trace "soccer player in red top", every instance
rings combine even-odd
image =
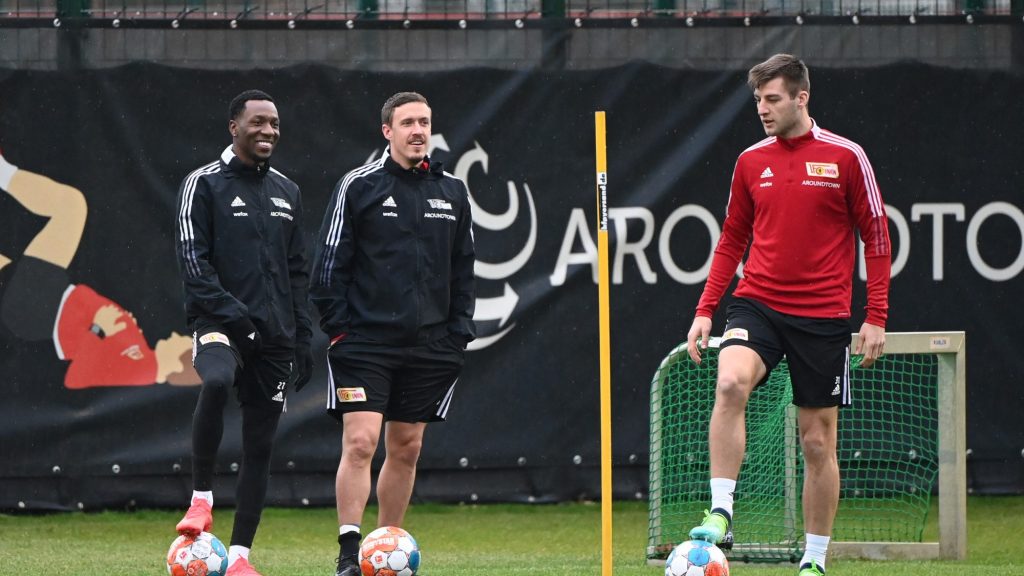
[[[805,465],[803,502],[806,548],[800,564],[800,576],[824,575],[826,553],[838,504],[840,480],[837,456],[837,407],[850,405],[850,315],[853,273],[856,255],[856,231],[863,241],[867,276],[867,308],[855,354],[863,354],[862,366],[868,367],[883,353],[891,258],[886,214],[871,165],[860,145],[820,128],[809,115],[809,74],[805,63],[792,55],[778,54],[749,70],[748,82],[754,94],[758,115],[768,137],[745,150],[735,164],[726,218],[707,281],[687,337],[690,357],[699,364],[712,328],[712,316],[749,246],[749,254],[729,308],[720,350],[715,403],[709,432],[712,503],[704,521],[689,534],[730,548],[734,490],[745,450],[745,410],[750,395],[785,355],[790,370]]]

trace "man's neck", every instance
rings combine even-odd
[[[249,168],[255,168],[261,163],[238,153],[236,146],[233,143],[232,148],[232,152],[239,161],[245,166]]]
[[[785,139],[795,139],[803,136],[810,132],[813,127],[813,122],[809,116],[810,115],[805,115],[789,134],[780,136]]]
[[[391,159],[397,164],[406,170],[410,170],[418,166],[422,161],[414,161],[411,159],[399,157],[392,153]]]

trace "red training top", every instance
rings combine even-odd
[[[789,140],[772,136],[746,149],[736,160],[726,218],[696,315],[709,317],[714,313],[749,244],[750,251],[734,296],[752,298],[781,313],[813,318],[844,318],[850,316],[853,271],[856,257],[855,230],[859,230],[863,243],[867,274],[867,322],[885,328],[887,314],[891,259],[886,212],[871,166],[863,149],[856,143],[814,125],[808,134]]]

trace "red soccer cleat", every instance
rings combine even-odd
[[[229,566],[225,576],[262,576],[249,563],[247,559],[240,556],[234,563]]]
[[[176,529],[180,534],[184,534],[195,536],[202,532],[210,532],[212,529],[212,508],[209,502],[202,498],[194,498],[191,505],[182,520],[177,524]]]

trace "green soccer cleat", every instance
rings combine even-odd
[[[733,537],[730,520],[725,514],[718,512],[711,512],[706,510],[704,518],[701,525],[693,528],[689,533],[690,540],[703,540],[716,545],[723,550],[728,550],[732,548],[733,542]]]
[[[824,576],[825,572],[823,569],[819,568],[817,564],[813,561],[808,563],[802,564],[799,572],[797,576]]]

